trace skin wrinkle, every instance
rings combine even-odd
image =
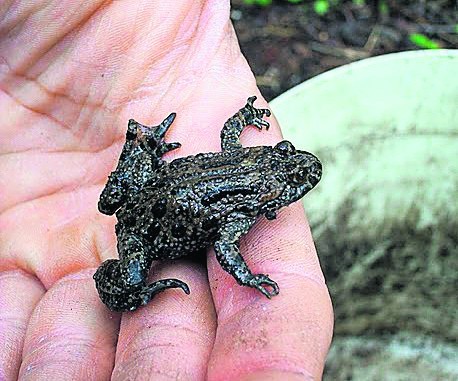
[[[77,193],[84,189],[98,187],[96,188],[102,189],[103,185],[106,180],[106,176],[102,176],[101,172],[99,177],[91,178],[84,173],[80,173],[71,181],[64,178],[55,184],[54,187],[45,187],[42,189],[36,189],[34,193],[27,195],[27,192],[20,198],[8,203],[5,200],[5,204],[0,203],[0,219],[2,214],[6,213],[18,206],[30,202],[38,201],[41,199],[61,194],[68,194]],[[45,177],[48,178],[52,176],[50,175]],[[73,152],[69,152],[69,154],[73,154]]]
[[[250,327],[246,327],[246,332],[250,333],[240,338],[240,332],[232,328],[233,323],[230,330],[231,334],[230,346],[232,345],[230,350],[226,347],[220,348],[219,344],[215,345],[218,349],[227,352],[225,358],[226,363],[209,363],[209,371],[212,380],[228,379],[236,380],[246,375],[258,372],[275,371],[281,371],[285,373],[295,373],[307,375],[321,373],[322,369],[322,356],[311,356],[307,358],[300,354],[301,351],[297,348],[302,342],[296,342],[293,348],[291,345],[281,347],[278,343],[271,343],[276,334],[280,334],[285,342],[293,341],[298,332],[293,331],[286,335],[285,332],[269,332],[263,343],[262,336],[256,337],[260,333],[257,331],[250,331]],[[313,352],[325,354],[324,348],[317,346],[318,341],[310,340],[304,337],[302,345],[311,346],[315,348]],[[310,336],[319,337],[320,333],[312,330],[310,326],[304,326]],[[221,329],[221,335],[227,336],[229,329]],[[239,337],[239,341],[232,339],[232,337]],[[217,337],[216,343],[221,340]],[[238,355],[233,354],[238,351]],[[233,347],[238,344],[239,346]]]
[[[182,326],[175,324],[170,324],[165,321],[158,322],[151,322],[154,324],[148,324],[148,326],[143,328],[149,329],[151,325],[155,324],[155,328],[159,327],[163,328],[167,328],[171,331],[179,330],[181,331],[185,331],[192,334],[194,336],[198,337],[200,336],[199,332],[195,329],[188,327]],[[123,349],[116,355],[123,358],[127,351],[128,352],[134,353],[143,351],[143,349],[141,348],[134,350],[131,349],[133,343],[139,340],[139,337],[145,336],[147,334],[144,332],[139,335],[131,335],[128,340],[125,340],[123,344]],[[118,350],[119,352],[119,347]]]
[[[239,301],[236,303],[232,303],[230,308],[228,309],[223,305],[219,307],[220,312],[218,315],[218,319],[219,323],[225,324],[229,324],[233,321],[238,319],[239,316],[242,316],[247,313],[247,312],[257,308],[261,310],[265,310],[267,309],[272,311],[274,310],[279,311],[279,307],[271,305],[270,301],[266,301],[259,298],[254,292],[250,292],[254,295],[252,297]],[[311,281],[319,287],[315,291],[322,292],[329,298],[328,290],[324,283],[318,283],[311,279],[306,276],[302,277],[305,281]],[[288,285],[280,281],[284,279],[276,277],[285,288]],[[296,288],[299,286],[297,283],[292,282]],[[279,274],[278,272],[275,272],[275,276]],[[242,290],[236,290],[239,292]]]
[[[82,101],[78,101],[67,94],[54,91],[46,87],[46,85],[41,83],[37,78],[30,78],[23,74],[17,73],[11,74],[18,77],[32,82],[52,100],[44,103],[47,105],[59,97],[69,101],[74,105],[83,107],[86,105],[95,109],[93,110],[100,109],[108,112],[112,110],[103,104],[96,103],[92,104],[87,101],[87,97]],[[59,120],[47,112],[44,106],[40,108],[35,107],[31,104],[27,104],[16,96],[6,88],[3,88],[2,91],[19,105],[23,107],[27,110],[39,115],[45,117],[53,122],[58,126],[66,130],[72,132],[72,128],[65,124],[64,120]]]
[[[100,171],[95,173],[96,174],[96,178],[89,177],[84,173],[75,174],[79,177],[71,181],[62,179],[61,185],[56,185],[53,189],[48,187],[38,193],[36,192],[27,197],[18,199],[12,203],[4,205],[0,210],[0,215],[6,212],[10,209],[22,203],[31,201],[46,196],[51,196],[55,194],[76,191],[88,184],[92,185],[99,184],[101,189],[106,180],[106,174]],[[60,161],[61,155],[72,155],[69,157],[77,157],[79,161],[82,154],[98,154],[103,155],[107,150],[107,154],[113,148],[118,150],[117,146],[110,145],[109,147],[103,147],[99,150],[93,151],[84,151],[76,152],[68,150],[58,152]],[[14,157],[10,157],[3,153],[2,157],[12,163],[21,163],[20,159],[15,160]],[[51,153],[57,153],[53,151],[49,151],[45,152],[39,152],[44,158]],[[30,154],[35,153],[35,151],[31,150]],[[113,164],[109,166],[113,169]],[[112,161],[114,163],[115,159],[114,157]]]
[[[63,190],[55,192],[51,194],[45,194],[42,196],[32,198],[29,200],[25,200],[17,203],[17,204],[10,207],[0,212],[0,220],[3,215],[11,212],[16,208],[25,206],[39,202],[46,201],[47,199],[68,194],[72,194],[76,192],[90,188],[100,189],[102,186],[100,182],[101,185],[95,184],[90,187],[75,187],[69,190]],[[62,225],[66,225],[74,219],[64,221],[66,222]],[[60,227],[58,225],[54,225],[54,228]]]
[[[40,88],[42,90],[46,92],[49,98],[54,98],[58,96],[68,100],[75,105],[81,106],[78,114],[81,115],[83,107],[87,104],[95,110],[103,109],[108,112],[111,108],[105,106],[101,103],[93,103],[89,102],[89,96],[85,97],[83,103],[77,100],[68,95],[66,95],[62,92],[54,91],[46,87],[46,85],[40,82],[39,78],[29,78],[24,74],[18,73],[19,75],[23,75],[24,78],[37,84]],[[63,120],[59,120],[50,115],[44,114],[44,111],[33,107],[31,105],[27,105],[16,98],[10,93],[5,92],[10,96],[17,102],[25,107],[31,111],[51,118],[56,124],[61,126],[69,130],[74,133],[71,127],[65,124]],[[163,49],[161,54],[164,56],[167,54],[167,49]],[[133,96],[130,102],[136,102],[135,96]],[[11,68],[5,58],[6,63],[11,71]],[[108,92],[107,92],[104,99],[108,96]],[[87,131],[87,128],[82,128],[82,129]],[[146,69],[143,73],[147,73]]]
[[[27,278],[34,281],[39,282],[39,280],[32,274],[28,272],[21,269],[16,269],[14,270],[7,271],[3,272],[0,272],[0,281],[7,279],[14,278],[18,276]]]
[[[268,372],[279,372],[283,374],[293,374],[300,375],[304,377],[310,377],[311,373],[301,365],[298,365],[290,361],[288,357],[278,353],[267,353],[264,351],[259,351],[262,355],[253,360],[251,356],[239,362],[228,368],[226,372],[222,371],[218,372],[219,371],[212,372],[211,380],[219,381],[228,380],[237,380],[244,379],[246,375]],[[312,379],[316,379],[314,376]]]
[[[0,341],[3,345],[0,354],[0,379],[11,380],[16,379],[20,364],[20,360],[24,339],[28,324],[29,319],[40,295],[45,291],[42,285],[38,282],[36,278],[20,270],[0,272]]]
[[[58,267],[59,271],[57,274],[55,266],[59,263],[52,263],[46,267],[41,260],[37,262],[20,256],[19,253],[11,253],[9,259],[7,259],[10,263],[6,263],[6,267],[2,270],[7,270],[10,268],[18,268],[33,275],[31,276],[37,277],[45,289],[50,289],[53,285],[61,276],[67,274],[61,270],[61,266]],[[108,248],[104,251],[101,251],[102,245],[96,241],[97,245],[93,250],[91,260],[83,263],[78,263],[72,267],[70,271],[79,271],[84,265],[95,266],[101,262],[96,258],[101,258],[106,259],[106,256],[101,255],[104,252],[109,252],[111,258],[115,252],[115,243],[111,246],[112,250]],[[0,242],[0,252],[8,252],[8,241]],[[92,228],[90,237],[96,236],[96,231]],[[91,278],[94,270],[92,269]],[[94,240],[92,237],[91,239],[92,243]],[[43,247],[39,250],[45,250]],[[66,224],[70,223],[69,219]],[[99,231],[99,235],[103,233]],[[106,248],[106,243],[103,244]]]
[[[16,257],[14,257],[14,261],[8,265],[4,268],[0,270],[0,274],[11,273],[17,272],[26,275],[39,283],[43,289],[44,290],[46,290],[46,288],[39,278],[36,275],[32,268]],[[3,249],[1,245],[1,235],[0,237],[0,254],[2,253]]]
[[[124,142],[124,136],[120,136],[111,143],[106,146],[101,146],[100,148],[96,148],[92,150],[88,149],[84,149],[78,150],[78,147],[73,148],[51,149],[30,148],[20,151],[0,152],[0,158],[21,154],[31,153],[48,154],[68,154],[66,153],[81,154],[87,153],[94,154],[103,154],[104,152],[113,148],[114,150],[121,152],[122,146]],[[100,185],[103,186],[107,180],[105,178],[101,178]],[[112,146],[116,146],[114,149]],[[112,161],[115,162],[115,160]]]
[[[224,32],[223,28],[218,38],[210,44],[203,41],[202,43],[202,35],[205,31],[203,25],[202,27],[203,12],[199,12],[199,18],[193,27],[194,31],[187,36],[187,41],[182,41],[183,46],[186,42],[190,45],[184,52],[182,59],[194,62],[188,70],[192,70],[193,67],[198,67],[200,73],[206,73],[208,70],[201,68],[213,68],[213,63],[218,55],[218,53],[212,54],[207,49],[201,58],[195,55],[201,50],[197,47],[193,47],[197,44],[200,45],[216,46],[216,53],[222,44],[224,36]],[[162,105],[163,99],[167,99],[172,84],[170,81],[167,88],[163,93],[163,95],[157,105],[158,106]],[[181,60],[176,60],[176,65],[169,65],[165,75],[166,76],[173,71],[175,71],[175,67],[182,65]],[[197,86],[197,82],[201,79],[203,74],[199,75],[201,76],[194,78],[194,87]],[[188,96],[192,96],[193,92],[189,88],[189,82],[187,82],[187,88]],[[188,73],[182,73],[182,77],[189,77]],[[185,97],[182,103],[187,101],[188,97]],[[191,19],[192,15],[189,14],[186,16]],[[195,77],[194,72],[190,76]],[[178,108],[181,104],[177,104]],[[174,40],[176,40],[176,35]]]
[[[172,45],[176,38],[179,29],[176,27],[172,30],[175,32],[168,31],[168,33],[163,33],[168,37],[164,39],[161,35],[157,35],[153,38],[162,42],[164,46],[155,57],[149,57],[148,65],[151,66],[149,62],[154,62],[154,66],[161,66],[160,61],[165,60],[172,61],[168,47]],[[149,73],[148,72],[153,68],[149,67],[148,70],[137,70],[135,74],[144,74],[139,78],[130,84],[131,88],[138,89],[130,92],[129,101],[126,102],[126,105],[134,104],[144,99],[151,99],[151,95],[146,94],[139,97],[136,93],[141,92],[141,83],[145,81],[145,79]],[[161,104],[161,100],[167,95],[168,91],[162,91],[162,96],[157,99],[155,104],[151,105],[151,109],[157,108]],[[135,64],[136,62],[134,58],[136,54],[132,54],[130,59],[125,60],[124,66],[121,70],[122,73],[131,60]],[[173,65],[166,65],[166,72],[161,77],[167,76],[166,75],[173,70]],[[136,51],[137,45],[133,43],[130,47],[130,50],[125,54],[128,56],[129,51],[131,52]],[[180,62],[182,57],[172,60],[178,63]],[[165,82],[168,89],[173,82]],[[175,38],[169,38],[172,34]],[[182,11],[185,15],[188,13]]]
[[[87,350],[103,353],[105,349],[103,344],[105,344],[109,341],[105,338],[104,340],[100,339],[90,339],[82,337],[81,334],[71,334],[66,330],[62,330],[43,336],[41,342],[39,339],[38,343],[34,343],[34,349],[26,352],[23,358],[23,362],[27,362],[29,357],[33,358],[37,354],[39,354],[36,362],[41,362],[45,363],[49,360],[41,358],[41,353],[49,351],[49,356],[52,358],[54,354],[58,354],[65,350],[71,349],[72,347],[77,348],[81,348],[81,352],[89,352]]]
[[[138,337],[132,339],[126,344],[124,350],[118,354],[121,358],[125,356],[128,351],[132,358],[140,358],[148,355],[148,351],[153,351],[157,348],[175,348],[181,350],[182,348],[182,342],[175,342],[171,341],[165,342],[157,342],[155,339],[153,342],[147,343],[142,342],[142,346],[139,347],[132,350],[129,345],[135,340],[139,340]],[[183,327],[165,324],[161,325],[154,329],[169,328],[174,332],[174,337],[176,331],[183,331],[187,333],[187,334],[191,333],[193,339],[193,343],[201,346],[205,346],[207,344],[212,344],[214,340],[209,340],[203,335],[196,330],[187,327]],[[184,335],[187,337],[189,335]],[[177,335],[178,337],[181,335]]]
[[[148,380],[161,380],[168,379],[177,381],[178,380],[184,380],[189,379],[189,374],[185,379],[178,371],[172,372],[169,370],[163,370],[153,367],[153,369],[147,368],[144,374],[149,374]],[[142,380],[142,378],[138,378],[137,376],[143,377],[141,373],[141,369],[137,369],[139,367],[134,360],[132,365],[129,364],[125,367],[130,371],[118,370],[116,368],[113,374],[112,380],[124,380],[128,379],[129,381],[134,380]],[[161,375],[160,379],[156,378]]]
[[[275,274],[284,279],[299,277],[306,281],[311,281],[324,290],[327,290],[326,282],[325,281],[321,274],[319,275],[312,273],[307,273],[309,272],[304,273],[285,270],[287,271],[281,270],[275,270]],[[266,272],[270,270],[269,269],[268,266]]]
[[[51,50],[62,40],[69,34],[79,29],[95,15],[97,11],[102,9],[106,1],[102,1],[91,11],[84,10],[82,13],[80,9],[73,12],[61,12],[67,16],[67,20],[69,19],[68,14],[84,16],[73,24],[60,22],[59,34],[54,35],[54,39],[50,40],[43,49],[43,45],[38,49],[37,45],[33,46],[38,50],[34,55],[30,56],[30,48],[29,53],[26,59],[22,64],[18,63],[16,70],[24,73],[30,70],[31,66],[35,64],[40,56],[43,56]],[[44,7],[40,7],[39,11],[31,13],[32,17],[40,18],[40,14],[47,14],[46,6]],[[49,0],[47,5],[50,5],[55,1]],[[96,1],[90,1],[86,4],[94,4]],[[50,11],[52,15],[52,7]]]
[[[45,357],[39,361],[32,363],[28,364],[27,367],[21,364],[18,380],[27,380],[29,379],[33,381],[39,379],[49,379],[49,376],[45,373],[57,365],[60,370],[59,375],[62,379],[74,379],[74,373],[73,368],[66,358],[61,360],[55,358],[53,355],[48,358]],[[82,369],[80,371],[81,376],[87,376],[83,379],[94,378],[90,375],[94,375],[96,366],[93,362],[93,366]],[[42,363],[47,364],[43,367]],[[51,366],[47,365],[50,364]]]
[[[179,33],[180,29],[177,30],[171,45],[173,47],[175,43],[179,46],[182,45],[188,45],[182,54],[185,55],[175,60],[174,59],[175,65],[171,64],[170,63],[169,53],[167,53],[167,49],[163,49],[161,54],[155,62],[155,67],[161,67],[160,60],[169,61],[167,65],[165,65],[165,73],[160,74],[163,77],[179,77],[177,76],[172,76],[171,73],[175,73],[182,63],[182,60],[185,60],[187,55],[191,55],[194,59],[193,55],[196,49],[192,47],[195,42],[200,42],[197,37],[199,24],[201,20],[201,11],[199,14],[197,22],[192,26],[193,32],[186,36],[186,39],[182,38],[182,41],[176,42],[178,33]],[[154,89],[145,90],[145,86],[139,86],[137,91],[132,94],[129,104],[135,103],[144,99],[151,98],[150,92]],[[173,82],[166,82],[166,88],[161,91],[161,95],[157,100],[156,104],[150,108],[166,108],[162,105],[167,102],[163,100],[168,98],[171,89],[174,84]],[[142,93],[142,89],[146,92],[141,96],[135,94]],[[188,18],[192,19],[192,14],[187,13]],[[182,77],[187,77],[187,73],[182,73]],[[206,62],[206,66],[211,64],[210,60]],[[179,110],[181,104],[175,105]],[[145,69],[145,77],[142,79],[145,80],[147,71]],[[185,99],[182,103],[187,101]],[[187,90],[189,92],[189,86]]]
[[[14,9],[12,12],[11,9],[12,5],[15,0],[11,0],[9,4],[4,3],[8,8],[3,12],[3,16],[0,20],[0,39],[2,34],[8,34],[12,30],[13,30],[19,26],[19,24],[24,24],[34,12],[41,6],[37,3],[29,2],[20,2],[19,1],[19,5],[31,7],[27,11],[23,10],[22,15],[24,16],[21,18],[19,17],[14,25],[10,26],[9,29],[4,32],[2,29],[4,28],[8,28],[8,25],[2,25],[5,24],[5,20],[10,14],[14,12]],[[13,19],[9,21],[14,23],[14,16]],[[18,2],[16,2],[15,6],[17,6]]]
[[[19,333],[25,333],[27,328],[27,322],[19,321],[17,320],[17,316],[10,316],[0,315],[0,327],[4,326],[8,326],[8,329],[11,330],[17,331]]]
[[[63,97],[68,100],[75,105],[81,106],[81,111],[77,114],[81,115],[82,110],[86,104],[87,104],[96,109],[105,109],[106,111],[110,111],[110,108],[105,107],[103,103],[93,103],[89,102],[89,97],[87,94],[84,98],[84,102],[80,102],[68,95],[59,92],[53,91],[48,88],[42,83],[40,82],[39,78],[28,78],[25,74],[21,73],[15,73],[18,75],[22,75],[26,79],[32,81],[38,85],[40,89],[46,92],[50,98],[54,97],[59,96]],[[57,124],[73,132],[71,127],[66,125],[62,120],[58,120],[38,109],[34,109],[31,105],[27,105],[16,98],[12,94],[7,92],[7,94],[13,98],[17,102],[25,107],[31,111],[41,114],[50,118]],[[11,72],[11,67],[8,63],[8,61],[4,58],[7,65]],[[167,49],[164,49],[162,55],[167,55]],[[107,91],[105,98],[109,95]],[[83,129],[87,131],[87,128]],[[144,72],[147,73],[146,69]],[[90,16],[89,14],[88,20]]]
[[[11,257],[1,263],[2,266],[0,272],[8,272],[12,271],[19,270],[30,275],[30,276],[37,277],[32,267],[25,261],[21,258],[19,258],[13,254]],[[0,250],[0,254],[5,248],[5,252],[8,248],[8,246],[3,244],[0,236]],[[37,279],[42,283],[41,280]],[[43,288],[46,289],[46,287]]]
[[[39,201],[40,199],[50,197],[54,195],[59,194],[72,193],[78,190],[77,188],[73,187],[71,189],[67,189],[64,184],[62,186],[54,188],[52,192],[53,193],[47,193],[42,195],[34,196],[27,198],[22,199],[16,202],[11,205],[9,205],[4,209],[0,209],[0,218],[3,213],[7,213],[11,210],[20,205],[23,205],[28,203],[31,202]]]
[[[100,376],[108,371],[111,373],[110,347],[114,355],[113,345],[116,341],[119,323],[114,314],[110,314],[100,308],[97,298],[92,289],[91,271],[87,270],[80,273],[63,278],[42,298],[31,319],[26,338],[23,361],[21,369],[21,377],[27,375],[33,379],[41,379],[45,377],[49,379],[88,379],[84,377],[90,375],[89,379],[105,379]],[[62,363],[65,363],[65,369],[62,369]]]

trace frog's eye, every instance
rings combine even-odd
[[[308,172],[305,168],[300,168],[291,174],[291,180],[295,183],[300,185],[304,184],[307,180]]]
[[[292,154],[296,151],[294,146],[289,141],[285,140],[280,142],[275,146],[275,149],[285,154]]]

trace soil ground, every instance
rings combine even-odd
[[[297,4],[291,4],[292,0],[275,0],[268,6],[247,5],[248,0],[233,0],[231,16],[243,51],[255,74],[262,93],[267,100],[271,100],[288,89],[309,78],[328,70],[360,59],[392,52],[421,49],[426,46],[440,48],[458,48],[458,0],[400,0],[378,0],[354,1],[337,0],[326,2],[331,5],[324,15],[318,15],[313,7],[314,1],[303,1]]]

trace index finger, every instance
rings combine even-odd
[[[280,211],[275,222],[261,218],[241,242],[240,251],[253,274],[264,273],[277,282],[280,288],[280,294],[269,300],[257,290],[239,286],[231,276],[223,271],[214,255],[210,255],[208,263],[209,278],[218,318],[218,325],[216,338],[208,369],[208,378],[212,380],[228,379],[235,380],[271,380],[320,379],[332,335],[333,318],[331,302],[320,266],[311,234],[301,203],[297,202]],[[275,140],[279,138],[278,126],[273,125],[276,135]]]

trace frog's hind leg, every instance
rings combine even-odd
[[[227,120],[221,132],[221,144],[222,150],[238,149],[242,147],[240,140],[240,135],[245,127],[250,125],[254,125],[261,130],[264,126],[267,130],[269,127],[269,123],[262,119],[264,115],[268,117],[272,113],[267,109],[258,109],[253,106],[254,101],[258,98],[255,95],[247,99],[247,104],[233,116]]]
[[[261,274],[253,274],[248,267],[240,253],[239,248],[239,241],[241,236],[247,233],[250,228],[255,222],[255,218],[244,217],[232,220],[223,225],[219,232],[220,238],[215,242],[214,247],[217,259],[223,269],[234,277],[238,284],[258,289],[263,294],[269,299],[279,293],[279,288],[276,282],[270,279],[267,275]]]
[[[189,294],[189,288],[187,284],[177,279],[166,279],[157,281],[150,284],[146,283],[150,266],[152,261],[144,258],[148,258],[144,244],[138,237],[131,235],[126,237],[121,236],[118,245],[118,249],[121,260],[110,259],[103,262],[94,275],[94,278],[99,295],[104,304],[113,311],[132,311],[143,305],[147,304],[155,295],[169,288],[180,288],[187,294]]]

